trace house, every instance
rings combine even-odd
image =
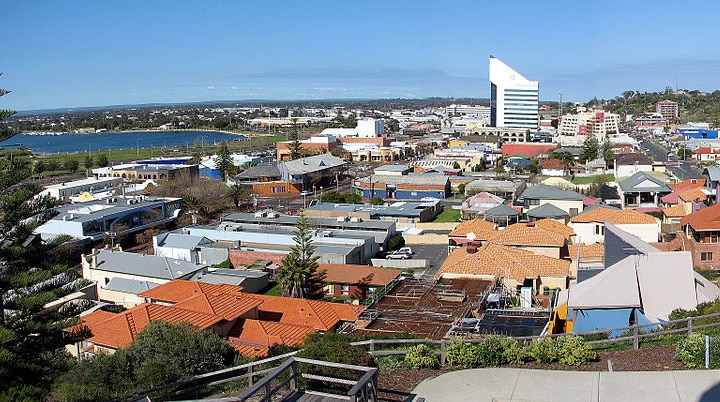
[[[518,184],[514,182],[506,180],[490,180],[478,179],[472,181],[466,185],[465,189],[466,195],[473,195],[482,192],[487,192],[505,198],[512,197],[517,190]]]
[[[643,171],[640,171],[623,180],[618,183],[619,192],[622,208],[646,208],[657,207],[662,196],[671,193],[671,190],[666,183],[649,175]]]
[[[175,279],[187,279],[197,272],[207,270],[207,266],[160,256],[149,255],[102,249],[93,249],[92,253],[81,256],[82,275],[84,279],[97,283],[97,292],[99,300],[122,304],[124,296],[130,298],[138,293],[133,290],[145,287],[151,288],[157,285],[163,284]],[[124,281],[115,281],[111,284],[112,280],[117,278],[126,280]],[[129,292],[122,292],[121,289],[133,289]]]
[[[715,167],[713,168],[704,168],[702,175],[705,180],[705,192],[709,198],[709,204],[713,204],[717,202],[718,198],[718,193],[720,193],[720,168]]]
[[[583,201],[587,197],[576,192],[564,190],[543,184],[538,184],[526,189],[521,196],[524,200],[523,212],[526,213],[532,209],[547,203],[551,204],[564,211],[570,216],[574,216],[583,210]]]
[[[543,219],[553,219],[565,223],[570,218],[567,212],[549,203],[546,203],[534,208],[530,210],[526,213],[527,218],[530,222],[537,221]]]
[[[551,158],[539,164],[542,169],[541,174],[548,176],[564,176],[566,173],[566,167],[560,159],[556,158]]]
[[[304,213],[306,217],[333,218],[340,222],[361,222],[368,219],[408,223],[426,222],[431,221],[442,211],[443,208],[438,199],[417,202],[413,201],[401,201],[395,202],[389,205],[376,205],[333,203],[329,203],[319,202],[305,208]]]
[[[397,282],[402,272],[396,269],[361,265],[335,264],[319,264],[319,271],[324,272],[325,292],[327,296],[348,299],[370,299],[377,295],[384,294],[388,292]]]
[[[614,176],[617,178],[625,177],[633,175],[639,172],[651,172],[653,169],[653,161],[644,154],[632,152],[630,153],[626,153],[615,155],[614,162]]]
[[[566,257],[568,252],[567,247],[567,239],[564,233],[554,231],[543,228],[532,223],[516,223],[505,228],[505,229],[496,231],[489,236],[487,242],[516,248],[529,251],[539,255],[544,255],[558,259]]]
[[[467,219],[477,217],[483,215],[485,211],[498,205],[504,203],[504,198],[498,196],[487,192],[481,192],[467,198],[463,203],[460,209],[463,218]]]
[[[448,257],[436,274],[436,278],[452,278],[475,277],[495,281],[502,277],[505,288],[512,292],[519,291],[521,287],[531,287],[536,294],[542,292],[546,289],[566,289],[568,280],[570,261],[536,254],[532,252],[512,247],[492,243],[488,243],[478,248],[474,253],[471,249],[461,248],[454,250]]]
[[[720,150],[710,147],[700,147],[692,152],[692,158],[699,161],[715,161],[720,159]]]
[[[520,212],[514,208],[504,204],[501,204],[496,206],[485,211],[483,215],[483,219],[494,223],[501,227],[507,226],[511,224],[511,222],[516,223],[519,221],[519,216]]]
[[[584,212],[570,219],[570,225],[576,234],[575,243],[588,245],[596,243],[602,243],[604,240],[606,223],[610,223],[648,243],[658,241],[660,230],[660,221],[652,216],[644,213],[629,209],[623,210],[619,210],[604,208],[595,208],[587,212]]]
[[[587,269],[600,269],[604,268],[603,262],[605,253],[604,248],[604,244],[598,243],[588,245],[582,244],[572,244],[568,245],[568,258],[571,262],[570,267],[570,277],[578,279],[578,272]]]
[[[685,216],[679,220],[683,230],[677,234],[683,244],[683,250],[690,251],[692,258],[693,266],[703,269],[709,269],[716,270],[720,269],[720,204],[716,204],[709,207],[701,209]]]
[[[379,197],[384,199],[411,200],[420,200],[424,198],[431,198],[446,199],[451,193],[451,187],[449,177],[443,174],[426,174],[419,173],[399,176],[374,174],[360,179],[354,180],[352,188],[355,193],[360,195],[364,199],[369,199],[375,197]]]
[[[267,288],[269,284],[270,274],[271,273],[256,269],[246,269],[210,268],[206,271],[199,271],[189,278],[189,280],[213,284],[222,284],[241,287],[244,293],[258,293]]]
[[[486,241],[491,237],[495,235],[497,225],[489,221],[477,218],[459,223],[448,235],[449,245],[449,252],[459,247],[463,247],[475,241],[480,242]]]

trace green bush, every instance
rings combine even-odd
[[[574,336],[566,336],[555,339],[559,350],[559,363],[575,366],[579,366],[587,363],[597,358],[597,353],[590,349],[582,337]]]
[[[498,336],[490,336],[481,343],[477,345],[476,349],[478,364],[485,366],[497,366],[505,364],[503,341]]]
[[[676,359],[684,364],[687,368],[698,368],[704,366],[705,344],[704,336],[700,334],[691,334],[679,342],[676,348],[675,355]]]
[[[394,236],[388,240],[388,249],[391,250],[396,250],[405,245],[405,240],[403,236],[398,234]]]
[[[528,357],[528,353],[520,343],[520,342],[514,339],[510,338],[506,338],[502,340],[503,352],[503,357],[506,363],[516,365],[524,364]]]
[[[377,366],[380,370],[391,370],[395,369],[402,368],[404,363],[404,357],[401,355],[390,355],[377,357],[375,359]]]
[[[540,363],[556,363],[560,357],[560,352],[556,343],[552,338],[543,338],[535,341],[530,347],[530,356]]]
[[[438,357],[434,354],[433,350],[424,344],[420,344],[411,348],[409,353],[405,357],[404,361],[406,366],[413,369],[430,368],[438,368],[440,364]]]
[[[446,353],[446,360],[449,365],[467,368],[474,367],[478,361],[478,357],[476,353],[476,347],[471,344],[460,339],[455,339],[447,346]]]

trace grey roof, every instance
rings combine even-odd
[[[113,277],[102,289],[108,290],[132,294],[137,294],[151,289],[160,285],[160,284],[154,282],[148,281],[143,281],[123,278],[117,277]]]
[[[347,162],[341,158],[338,158],[329,154],[321,154],[295,160],[284,162],[285,166],[290,174],[296,175],[326,170],[331,168],[344,166]]]
[[[305,209],[307,210],[328,211],[349,213],[362,212],[369,213],[372,218],[384,216],[398,216],[417,217],[421,212],[427,208],[434,208],[438,202],[421,202],[406,201],[402,202],[397,202],[388,206],[375,206],[360,204],[347,204],[341,203],[337,204],[320,202]]]
[[[235,269],[228,269],[222,268],[206,272],[200,272],[195,274],[190,280],[207,283],[216,284],[221,284],[240,285],[248,278],[261,278],[269,276],[269,273],[257,270]]]
[[[474,190],[492,192],[501,192],[512,193],[516,191],[517,185],[511,181],[476,179],[466,185],[466,191],[470,190]]]
[[[626,165],[633,165],[637,164],[642,165],[652,165],[652,160],[648,157],[641,153],[623,153],[625,154],[620,154],[615,157],[615,166]]]
[[[522,197],[526,198],[535,199],[571,200],[583,200],[587,197],[574,191],[561,190],[561,189],[555,187],[543,184],[538,184],[528,188],[522,193]]]
[[[359,222],[337,222],[336,218],[307,217],[313,224],[324,227],[352,228],[356,230],[378,230],[387,231],[396,224],[390,221],[370,220],[365,219]],[[298,216],[280,214],[275,218],[256,218],[253,213],[231,213],[221,217],[221,222],[251,223],[256,224],[276,224],[279,226],[289,226],[294,228],[297,222]]]
[[[365,183],[378,183],[394,185],[400,184],[417,185],[446,185],[449,181],[449,177],[443,174],[409,174],[407,175],[394,176],[392,175],[373,175],[360,179],[360,182]]]
[[[239,179],[249,179],[272,178],[278,178],[278,179],[282,176],[280,171],[275,162],[270,164],[262,164],[250,167],[236,176]]]
[[[504,204],[501,204],[496,206],[485,211],[484,215],[487,216],[503,217],[505,216],[510,217],[519,215],[519,212],[512,208]]]
[[[707,176],[708,180],[711,182],[715,182],[720,181],[720,168],[714,167],[708,167],[703,170],[703,176]]]
[[[542,219],[543,218],[547,218],[566,217],[570,215],[563,210],[549,203],[544,204],[539,206],[528,211],[527,214],[530,217]]]
[[[617,183],[623,192],[635,191],[648,192],[665,192],[669,193],[673,191],[662,181],[651,176],[644,172],[641,171],[636,173],[624,180]]]
[[[59,220],[70,219],[76,222],[90,222],[101,219],[108,216],[125,213],[132,210],[147,209],[150,207],[159,206],[172,201],[180,200],[180,198],[167,198],[150,196],[144,197],[136,197],[130,196],[124,197],[119,196],[104,200],[90,201],[79,204],[71,204],[58,207],[53,209],[59,213],[53,220]],[[131,199],[133,203],[128,203]],[[112,199],[116,201],[111,202]]]
[[[396,172],[394,173],[400,172],[404,172],[410,169],[408,166],[404,165],[385,165],[374,168],[375,173],[376,172]]]
[[[165,257],[126,252],[112,251],[105,249],[98,250],[97,261],[97,269],[106,271],[166,280],[177,279],[193,273],[197,271],[205,268],[205,266],[184,261]]]
[[[605,204],[596,204],[594,205],[585,207],[581,213],[579,215],[592,211],[599,208],[614,210],[620,210],[620,208],[611,205]]]
[[[160,247],[165,247],[188,250],[193,249],[202,244],[208,244],[212,242],[211,240],[203,236],[191,235],[171,232],[167,232],[156,236],[157,240],[157,245]]]

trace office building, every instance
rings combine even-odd
[[[489,77],[491,85],[491,127],[497,127],[537,130],[539,125],[539,82],[527,79],[495,57],[490,55],[489,72]]]

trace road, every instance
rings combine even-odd
[[[667,167],[673,174],[682,180],[693,178],[701,178],[702,176],[700,171],[695,166],[695,162],[691,161],[677,161],[674,155],[668,158],[668,151],[664,148],[651,141],[641,141],[640,146],[647,151],[654,160],[659,161],[667,161],[676,164],[669,164]]]

